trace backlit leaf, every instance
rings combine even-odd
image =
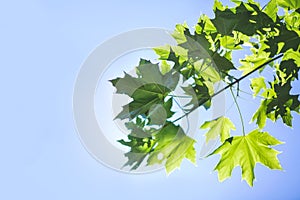
[[[219,148],[215,150],[212,154],[221,154],[221,158],[215,168],[218,172],[219,181],[223,181],[231,176],[232,172],[235,167],[240,166],[242,171],[242,178],[251,186],[253,186],[253,180],[255,179],[254,168],[257,163],[260,163],[271,169],[277,169],[282,170],[282,168],[277,157],[279,152],[269,147],[272,146],[281,144],[283,143],[273,137],[267,132],[260,132],[257,129],[244,136],[237,136],[227,139]]]
[[[205,134],[206,138],[206,142],[208,142],[210,140],[216,139],[219,135],[221,139],[221,142],[223,142],[230,137],[230,131],[236,129],[233,123],[228,118],[224,117],[221,117],[211,121],[207,121],[199,128],[204,129],[209,129],[207,133]]]

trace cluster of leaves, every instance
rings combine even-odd
[[[179,167],[184,157],[192,162],[196,162],[195,140],[187,135],[182,128],[175,123],[196,109],[202,106],[206,109],[211,109],[211,99],[221,91],[214,91],[214,84],[221,82],[228,84],[221,92],[236,85],[251,74],[256,74],[255,78],[251,79],[251,86],[254,98],[258,95],[263,98],[259,107],[255,112],[252,119],[257,125],[256,129],[247,134],[243,131],[241,136],[231,136],[231,130],[235,130],[234,124],[225,116],[205,122],[200,128],[209,130],[205,133],[206,141],[219,138],[222,144],[209,155],[221,154],[221,158],[215,168],[218,172],[219,180],[222,181],[231,176],[233,168],[240,166],[242,170],[242,177],[252,187],[254,178],[254,168],[256,163],[260,163],[272,169],[282,169],[277,156],[279,152],[270,147],[282,143],[264,130],[267,119],[274,121],[281,119],[288,126],[292,126],[292,112],[299,113],[300,107],[299,95],[291,94],[292,82],[298,79],[298,74],[300,67],[300,19],[300,6],[299,1],[291,0],[272,0],[263,8],[257,3],[251,0],[245,2],[234,0],[236,7],[230,8],[222,5],[219,1],[215,1],[214,8],[215,17],[211,19],[204,14],[200,17],[193,34],[186,24],[177,25],[173,35],[177,42],[176,46],[162,46],[154,49],[161,62],[155,64],[142,59],[136,69],[136,77],[125,73],[124,77],[111,80],[118,93],[127,95],[132,98],[131,102],[123,107],[122,112],[116,117],[122,120],[127,119],[126,127],[131,131],[127,140],[119,140],[121,144],[130,147],[130,151],[126,155],[129,161],[124,165],[136,170],[145,161],[147,165],[159,164],[164,163],[168,173]],[[172,92],[180,86],[191,101],[183,106],[184,116],[174,119],[173,104],[175,100]],[[250,46],[252,54],[240,60],[240,66],[235,67],[232,61],[232,54],[243,50],[246,46]],[[272,68],[274,72],[273,80],[265,80],[262,74],[266,67]],[[242,72],[241,77],[235,77],[232,72],[238,70]],[[240,112],[236,98],[233,93],[233,97]],[[278,14],[278,9],[282,9],[282,16]]]

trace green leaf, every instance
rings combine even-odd
[[[150,152],[154,145],[154,141],[151,135],[151,130],[145,130],[141,125],[133,123],[134,122],[130,122],[125,124],[128,129],[132,131],[131,132],[128,136],[128,141],[122,140],[124,139],[117,141],[123,145],[130,147],[130,151],[125,154],[125,155],[128,159],[128,160],[124,165],[123,167],[130,166],[132,171],[138,168],[146,157]]]
[[[247,22],[247,14],[242,18],[239,19],[234,13],[234,12],[229,9],[221,10],[218,9],[218,6],[215,11],[215,17],[216,18],[212,19],[212,22],[217,29],[220,34],[225,35],[232,35],[232,31],[236,28],[235,27],[239,25],[239,20],[245,21],[245,16]]]
[[[203,82],[199,80],[200,81],[196,81],[197,83],[196,85],[192,86],[190,85],[182,88],[185,92],[185,94],[192,97],[191,101],[187,104],[184,106],[187,107],[191,105],[193,106],[190,109],[191,110],[196,107],[203,106],[204,106],[205,109],[209,109],[211,105],[210,93],[209,86],[206,85],[205,82]],[[185,109],[188,110],[190,110],[189,109]]]
[[[186,42],[179,44],[179,46],[187,50],[188,50],[188,57],[194,59],[192,60],[197,60],[201,59],[210,58],[211,52],[210,48],[211,46],[211,45],[207,38],[205,34],[197,34],[196,31],[194,35],[190,34],[189,30],[188,30],[185,32]]]
[[[267,100],[263,100],[261,103],[260,107],[258,109],[254,114],[251,120],[252,122],[256,121],[256,123],[261,130],[264,126],[265,128],[267,117]]]
[[[172,74],[172,72],[166,73],[168,74],[162,75],[162,74],[159,68],[159,65],[157,64],[153,64],[150,62],[149,61],[145,62],[144,61],[142,58],[139,65],[136,69],[137,70],[137,74],[139,74],[139,78],[145,83],[147,83],[161,85],[164,87],[168,88],[169,90],[173,90],[176,88],[179,78],[179,74]]]
[[[300,31],[299,29],[300,25],[300,12],[298,9],[297,11],[291,12],[285,12],[284,19],[288,29],[291,30],[292,30],[298,33],[299,35]]]
[[[264,50],[271,53],[270,56],[271,57],[275,56],[278,53],[283,53],[289,50],[290,49],[294,49],[292,50],[297,51],[299,47],[300,43],[299,35],[294,31],[288,30],[283,24],[282,26],[278,36],[276,36],[269,38],[267,42],[265,43],[270,47]],[[283,46],[280,50],[279,48],[279,44],[282,43],[283,45]]]
[[[216,28],[211,21],[207,15],[201,15],[196,26],[195,25],[195,30],[197,34],[200,34],[204,32],[209,33],[211,33],[216,32]]]
[[[241,65],[243,65],[238,68],[241,71],[243,71],[243,75],[245,75],[254,70],[258,67],[265,63],[269,60],[270,53],[265,51],[264,50],[265,47],[261,47],[261,48],[257,50],[258,49],[251,49],[253,53],[252,55],[247,55],[244,59],[240,60]]]
[[[162,60],[161,67],[161,73],[164,75],[169,72],[170,72],[171,68],[170,64],[168,64],[166,60]]]
[[[253,90],[254,93],[253,96],[256,97],[262,89],[266,89],[265,78],[263,77],[257,77],[259,78],[255,78],[251,79],[251,85],[250,85],[252,90]]]
[[[221,10],[222,11],[226,9],[228,7],[223,6],[223,5],[220,1],[216,0],[214,0],[213,10],[216,11],[217,10]]]
[[[137,78],[131,76],[125,73],[125,76],[122,78],[117,78],[111,81],[113,85],[117,88],[117,93],[123,94],[127,95],[133,99],[130,103],[124,106],[122,111],[115,118],[124,119],[133,119],[140,115],[147,116],[150,110],[154,108],[157,105],[164,105],[164,99],[167,95],[169,93],[175,89],[178,83],[179,79],[179,74],[171,71],[168,72],[163,75],[160,70],[158,64],[153,64],[149,61],[141,59],[139,65],[136,69],[138,76]]]
[[[224,35],[232,36],[234,31],[238,31],[249,36],[253,35],[259,31],[263,33],[267,33],[263,28],[274,28],[274,23],[272,19],[268,15],[261,11],[261,8],[257,5],[253,3],[245,3],[241,2],[237,7],[230,9],[227,8],[223,10],[215,9],[215,17],[212,21],[216,28],[217,28],[218,32]]]
[[[221,46],[227,49],[231,50],[235,50],[242,49],[242,47],[236,43],[236,39],[233,37],[228,36],[224,36],[220,38],[220,40]]]
[[[285,52],[282,60],[294,60],[294,61],[298,68],[300,67],[300,53],[299,51],[295,51],[291,49]]]
[[[296,9],[300,8],[300,2],[297,0],[276,0],[278,5],[284,8],[291,9]]]
[[[163,125],[165,124],[167,119],[173,116],[174,112],[171,111],[172,106],[173,102],[173,99],[171,98],[166,102],[165,102],[162,104],[158,104],[154,105],[151,109],[150,107],[148,115],[149,121],[149,125]]]
[[[214,53],[212,58],[215,69],[217,69],[221,72],[226,72],[230,70],[234,70],[235,68],[232,62],[226,58],[222,56],[221,57],[218,53]]]
[[[111,80],[110,81],[117,90],[116,93],[121,94],[125,94],[129,96],[131,96],[137,88],[141,87],[143,83],[140,79],[136,78],[133,77],[125,72],[125,74],[123,78],[118,78]]]
[[[277,1],[279,0],[270,0],[267,5],[264,11],[274,22],[276,22],[278,9],[276,2]]]
[[[149,165],[165,163],[166,170],[168,174],[175,170],[175,169],[180,167],[180,165],[184,158],[186,158],[195,164],[196,162],[196,152],[194,146],[195,140],[185,135],[181,127],[175,125],[171,123],[164,126],[155,137],[157,142],[154,151],[151,153],[147,162]]]
[[[167,46],[161,46],[153,48],[153,49],[158,56],[160,56],[160,58],[158,59],[165,60],[169,57],[170,51],[171,46],[169,45],[165,45]]]
[[[210,140],[216,139],[219,135],[221,139],[221,142],[223,142],[230,137],[230,131],[236,129],[234,125],[230,120],[230,119],[223,116],[211,121],[207,121],[199,128],[204,129],[209,129],[207,133],[205,134],[206,138],[206,142],[208,142]]]
[[[186,42],[186,40],[185,33],[187,29],[188,31],[188,26],[185,22],[184,24],[177,24],[174,32],[172,35],[172,36],[176,41],[178,44],[182,44],[182,43]]]
[[[136,99],[132,101],[128,104],[123,106],[123,110],[114,118],[116,119],[118,118],[122,120],[125,119],[129,119],[131,120],[140,115],[145,116],[147,116],[150,110],[155,106],[163,103],[163,98],[161,98],[158,94],[157,96],[153,95],[152,99],[143,98],[139,99]],[[137,92],[139,95],[139,96],[144,94],[143,91],[138,90]],[[156,87],[153,85],[152,85],[152,86]]]
[[[212,83],[215,83],[221,80],[221,77],[217,70],[212,66],[207,66],[205,63],[198,61],[194,63],[194,67],[196,72],[198,72],[199,76],[203,77],[203,79]]]
[[[300,68],[300,67],[296,65],[295,60],[291,59],[287,60],[282,60],[278,68],[277,69],[277,74],[281,80],[282,84],[284,84],[290,79],[295,80],[293,79],[298,79],[298,72]]]
[[[300,101],[298,100],[299,96],[300,95],[291,95],[290,92],[292,87],[291,86],[291,82],[287,82],[287,83],[283,85],[279,84],[275,84],[274,86],[274,90],[277,96],[273,98],[268,101],[267,110],[267,114],[269,114],[273,112],[275,113],[275,117],[276,119],[280,116],[285,124],[289,126],[292,126],[292,118],[291,111],[294,111],[299,112],[300,105]]]
[[[225,35],[232,35],[232,32],[235,30],[239,31],[247,35],[252,35],[256,32],[256,28],[255,25],[250,23],[250,18],[252,14],[252,12],[248,10],[247,9],[244,4],[245,3],[242,3],[238,6],[237,6],[235,10],[226,8],[226,9],[222,11],[217,8],[215,11],[215,19],[212,20],[213,25],[214,24],[220,34]]]
[[[195,140],[185,135],[183,129],[179,126],[175,125],[171,123],[166,124],[159,130],[151,128],[150,130],[146,129],[141,125],[131,122],[130,122],[125,125],[131,132],[128,136],[128,141],[119,140],[120,143],[126,146],[130,147],[130,151],[125,154],[128,159],[124,166],[130,166],[132,170],[137,169],[147,157],[147,165],[151,165],[164,163],[166,170],[168,174],[177,168],[179,168],[182,161],[185,158],[196,164],[196,152],[194,148]]]
[[[256,163],[260,163],[271,169],[277,169],[282,170],[282,168],[277,157],[280,152],[276,151],[268,146],[272,146],[282,144],[281,142],[266,132],[259,132],[258,130],[254,130],[245,136],[240,136],[232,137],[228,139],[217,149],[211,154],[221,154],[221,158],[215,168],[218,172],[219,181],[223,181],[229,177],[230,177],[233,170],[236,166],[240,166],[242,170],[242,179],[246,180],[249,186],[253,186],[253,180],[255,179],[254,168]]]

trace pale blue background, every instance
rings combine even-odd
[[[212,171],[219,156],[200,161],[197,168],[185,161],[180,170],[167,177],[163,171],[144,175],[132,175],[120,173],[103,166],[96,161],[85,151],[76,133],[72,113],[72,91],[77,74],[83,61],[97,45],[116,34],[133,29],[145,27],[157,27],[172,29],[176,23],[180,23],[186,20],[191,25],[195,24],[200,13],[211,14],[212,1],[189,0],[183,1],[172,0],[160,1],[156,0],[150,1],[116,1],[73,1],[10,1],[1,1],[0,8],[0,90],[1,94],[0,103],[0,160],[0,199],[10,200],[27,199],[33,200],[40,199],[58,200],[63,199],[159,199],[300,199],[299,149],[300,141],[300,116],[295,116],[293,130],[280,124],[271,124],[267,127],[271,133],[287,143],[278,147],[284,153],[279,156],[285,171],[272,171],[260,165],[256,168],[257,181],[252,189],[246,183],[240,181],[240,170],[236,168],[232,178],[222,183],[217,182],[217,173]],[[245,116],[249,119],[251,111],[249,102],[241,99]],[[299,81],[293,91],[300,93]],[[233,108],[229,113],[237,114]]]

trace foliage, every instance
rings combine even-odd
[[[235,126],[228,117],[223,116],[204,123],[200,129],[208,129],[206,136],[206,141],[220,138],[221,145],[209,155],[221,154],[221,158],[215,169],[218,171],[220,181],[230,177],[234,167],[241,166],[243,179],[252,187],[255,176],[254,171],[255,163],[260,163],[272,169],[282,169],[277,156],[279,152],[270,147],[282,143],[264,130],[267,120],[278,121],[280,118],[285,125],[292,127],[292,113],[300,113],[300,106],[299,95],[292,94],[292,84],[298,77],[300,58],[299,48],[300,40],[300,9],[299,1],[293,0],[272,0],[262,8],[258,3],[251,0],[244,2],[235,0],[236,7],[231,8],[222,5],[220,1],[215,1],[214,8],[215,17],[211,19],[205,15],[201,15],[193,33],[186,24],[177,25],[172,35],[177,42],[176,46],[165,45],[167,46],[153,48],[161,62],[155,63],[142,59],[136,69],[136,77],[125,73],[124,77],[114,79],[110,81],[116,89],[117,93],[124,94],[132,98],[131,102],[123,107],[122,111],[115,118],[128,121],[126,125],[131,132],[126,140],[120,140],[121,145],[129,146],[130,150],[126,155],[129,161],[123,166],[130,166],[132,170],[136,169],[145,161],[147,165],[164,164],[168,173],[179,167],[184,158],[196,163],[195,141],[176,123],[200,107],[211,109],[211,99],[230,88],[242,122],[241,136],[231,136],[231,130],[235,130]],[[238,94],[235,95],[232,91],[238,84],[250,75],[253,75],[250,86],[253,91],[253,96],[262,98],[260,105],[253,115],[252,120],[257,124],[257,128],[248,134],[245,134],[241,110],[238,103]],[[185,114],[178,118],[174,118],[173,104],[178,102],[172,92],[181,87],[189,101],[186,105],[180,107]],[[240,66],[235,66],[232,59],[232,55],[243,50],[248,46],[252,52],[240,60]],[[264,77],[263,73],[266,68],[272,68],[274,73],[272,78]],[[221,91],[215,91],[214,85],[220,82],[227,84]]]

